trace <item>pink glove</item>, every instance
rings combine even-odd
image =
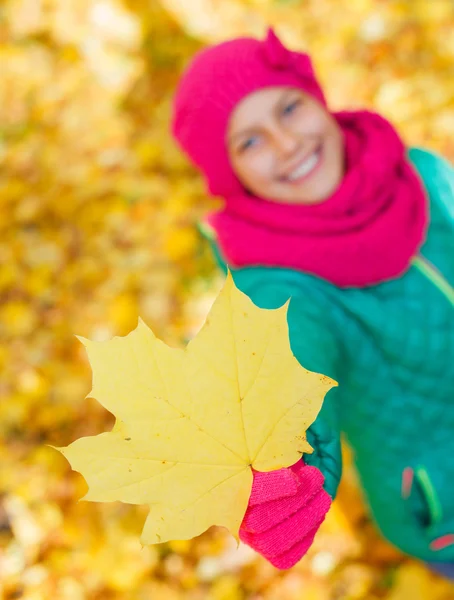
[[[289,569],[302,558],[312,544],[315,535],[331,505],[331,498],[323,488],[324,477],[319,469],[305,465],[301,459],[293,466],[269,472],[253,471],[254,477],[249,504],[239,531],[240,539],[262,555],[278,569]]]

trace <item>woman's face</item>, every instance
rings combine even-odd
[[[228,152],[232,166],[237,176],[246,189],[258,197],[282,203],[311,205],[321,203],[332,195],[340,184],[344,171],[344,150],[342,133],[337,123],[324,106],[309,95],[296,88],[282,87],[271,87],[259,90],[247,96],[236,107],[230,119],[227,136]]]

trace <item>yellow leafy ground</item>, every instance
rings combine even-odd
[[[339,498],[308,556],[289,573],[280,573],[243,546],[238,553],[231,538],[217,528],[194,540],[141,549],[139,538],[147,509],[119,504],[76,503],[86,490],[85,483],[47,443],[61,447],[83,436],[110,429],[113,417],[86,395],[90,389],[90,372],[83,348],[74,335],[102,340],[134,330],[139,315],[169,344],[181,345],[196,333],[220,285],[207,249],[195,233],[194,225],[209,206],[200,181],[171,142],[168,132],[169,101],[181,66],[202,43],[242,32],[262,33],[266,22],[272,22],[287,41],[311,50],[333,107],[366,105],[380,110],[400,126],[408,143],[426,145],[454,159],[454,10],[451,0],[162,0],[129,0],[123,3],[113,0],[6,0],[0,8],[0,593],[7,600],[213,599],[218,600],[377,600],[453,600],[454,588],[394,551],[374,532],[361,501],[352,469],[347,466]]]

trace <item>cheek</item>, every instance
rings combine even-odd
[[[294,131],[308,138],[318,138],[326,136],[329,126],[329,122],[326,115],[317,109],[309,109],[304,111],[299,115],[295,119],[291,126]]]
[[[252,153],[248,156],[241,157],[241,160],[236,162],[235,169],[238,175],[247,185],[252,186],[258,185],[269,182],[272,177],[273,169],[273,158],[272,153],[265,151]]]
[[[335,151],[340,153],[341,143],[337,124],[325,110],[315,106],[311,106],[304,114],[300,115],[299,119],[294,125],[294,131],[296,131],[304,138],[312,140],[315,142],[321,141],[330,147],[330,155]]]
[[[344,142],[342,134],[340,130],[336,124],[332,124],[328,131],[327,130],[326,139],[329,143],[331,150],[331,154],[333,162],[338,166],[343,168],[344,160]]]

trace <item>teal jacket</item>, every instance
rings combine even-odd
[[[305,368],[328,375],[338,381],[339,387],[329,392],[322,409],[308,436],[315,450],[312,455],[305,455],[305,461],[319,467],[324,474],[326,490],[334,497],[341,474],[340,436],[343,431],[353,451],[355,464],[373,516],[385,537],[404,552],[427,561],[454,561],[454,544],[437,551],[430,546],[433,541],[448,534],[454,534],[454,171],[448,163],[434,154],[418,149],[410,149],[409,158],[423,179],[430,202],[430,224],[427,239],[419,255],[415,256],[407,272],[401,278],[362,289],[341,289],[312,275],[284,268],[252,267],[231,270],[236,284],[261,308],[277,308],[291,298],[288,314],[290,342],[295,356]],[[410,494],[402,492],[403,473],[414,476]],[[222,267],[226,266],[213,239],[213,248]]]

